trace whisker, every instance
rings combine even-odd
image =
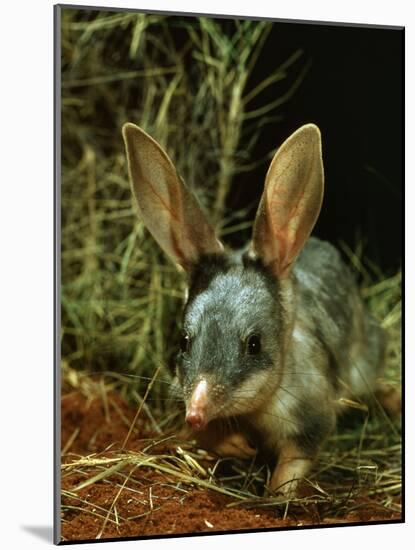
[[[156,398],[148,398],[147,397],[146,402],[171,402],[184,403],[183,399],[179,398],[171,397],[166,397],[164,398],[158,397]]]
[[[232,408],[232,416],[239,415],[237,414],[244,415],[246,412],[245,403],[236,399],[231,402]],[[287,422],[296,426],[297,427],[302,427],[301,423],[294,420],[290,418],[281,416],[274,413],[264,412],[264,415],[272,418],[276,418],[284,422]],[[224,406],[222,410],[226,410]],[[283,403],[280,404],[284,405]]]
[[[264,415],[269,417],[276,418],[281,421],[290,423],[297,427],[302,427],[302,425],[301,423],[289,418],[280,416],[273,413],[265,412]]]
[[[293,393],[283,386],[281,384],[278,388],[284,391],[289,395],[295,399],[300,403],[307,405],[307,401],[299,396]],[[277,396],[276,396],[277,398],[279,397]],[[281,400],[280,402],[282,403]]]

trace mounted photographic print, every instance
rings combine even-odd
[[[294,21],[214,15],[199,15],[61,5],[55,7],[56,246],[55,543],[64,543],[355,525],[403,521],[402,445],[401,288],[403,229],[403,28]]]

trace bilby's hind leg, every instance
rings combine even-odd
[[[375,393],[375,397],[379,403],[385,411],[392,419],[399,418],[399,416],[402,412],[402,400],[401,391],[397,388],[385,382],[379,382],[377,386]]]
[[[364,329],[365,339],[353,348],[351,357],[352,361],[352,365],[350,373],[350,384],[352,392],[352,396],[361,397],[366,400],[374,395],[375,399],[391,418],[398,418],[402,411],[401,394],[400,389],[388,383],[383,377],[385,368],[387,337],[385,332],[375,319],[366,311],[364,318]]]

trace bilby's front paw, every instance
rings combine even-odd
[[[180,437],[186,440],[195,439],[198,446],[219,456],[224,457],[232,457],[244,459],[248,459],[254,457],[258,451],[251,446],[247,438],[242,431],[237,431],[229,432],[226,424],[219,420],[210,422],[205,429],[195,432],[185,426],[180,433]]]
[[[186,425],[179,430],[177,434],[177,438],[182,441],[189,441],[193,439],[195,439],[195,435],[193,431]]]
[[[274,476],[273,476],[269,484],[265,488],[265,492],[263,496],[272,497],[273,501],[275,500],[283,502],[296,498],[298,493],[298,488],[301,480],[297,478],[286,481],[282,481],[278,475],[275,481]]]
[[[301,481],[310,469],[312,462],[309,458],[304,456],[298,449],[295,444],[291,442],[287,442],[281,449],[277,465],[274,471],[267,489],[269,494],[280,495],[283,500],[292,499],[297,496],[298,488]]]
[[[255,448],[251,447],[247,440],[242,433],[233,433],[227,436],[218,443],[215,446],[212,450],[217,454],[224,457],[233,457],[237,458],[246,459],[251,458],[255,456],[257,452]]]

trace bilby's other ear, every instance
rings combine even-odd
[[[295,131],[280,147],[274,157],[267,173],[264,190],[260,203],[254,225],[251,249],[254,254],[262,259],[264,264],[270,266],[277,276],[283,277],[289,274],[290,269],[310,234],[318,217],[322,202],[324,187],[324,176],[322,158],[320,130],[313,124],[307,124]]]
[[[171,160],[157,142],[136,125],[127,122],[122,129],[127,155],[130,179],[134,196],[144,223],[161,247],[171,259],[182,266],[185,270],[190,271],[202,254],[211,254],[223,252],[223,245],[216,239],[213,227],[208,223],[195,197],[186,187],[180,179]]]

